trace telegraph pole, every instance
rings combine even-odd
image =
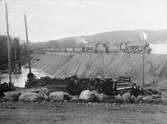
[[[104,69],[105,71],[104,66],[105,66],[104,63],[104,58],[105,54],[104,56],[105,53],[102,53],[103,62],[102,67],[102,78],[104,81],[105,78],[105,76]]]
[[[26,15],[24,15],[25,27],[26,40],[27,44],[27,54],[29,67],[29,73],[31,73],[31,66],[30,55],[29,42],[28,35],[27,26],[27,22]]]
[[[144,37],[142,40],[142,47],[143,51],[142,58],[142,76],[143,88],[144,88],[145,79],[144,70],[145,66],[144,65],[144,51],[145,53],[144,48]]]
[[[8,11],[7,4],[5,4],[6,16],[6,20],[7,34],[7,38],[8,52],[8,65],[9,79],[9,85],[10,89],[12,85],[11,72],[12,74],[11,65],[11,41],[9,33],[9,29],[8,18]]]

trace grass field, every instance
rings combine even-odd
[[[109,124],[166,124],[167,122],[167,107],[162,105],[140,104],[142,105],[128,104],[114,104],[102,103],[96,104],[98,103],[84,104],[70,103],[68,102],[64,103],[60,102],[54,103],[44,102],[46,103],[1,103],[0,106],[0,124],[55,124]]]

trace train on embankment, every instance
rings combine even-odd
[[[106,43],[100,43],[90,44],[86,44],[86,45],[82,47],[72,48],[54,48],[46,49],[43,51],[48,52],[67,52],[84,53],[126,53],[131,54],[129,53],[135,54],[139,54],[143,53],[147,54],[151,53],[151,48],[149,44],[149,42],[145,42],[145,43],[138,42],[126,41],[127,42],[123,42],[112,44],[108,42]]]

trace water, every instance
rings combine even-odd
[[[28,68],[22,68],[22,74],[12,74],[12,83],[14,83],[14,86],[20,87],[24,87],[25,86],[25,82],[27,79],[27,75],[29,71]],[[32,72],[34,73],[37,78],[39,78],[45,76],[51,76],[47,74],[42,71],[35,68],[32,68]],[[9,82],[9,75],[5,73],[4,75],[4,73],[0,75],[1,79],[2,77],[1,82]]]
[[[152,53],[157,54],[167,54],[167,44],[150,44],[150,46],[152,50],[151,54]]]

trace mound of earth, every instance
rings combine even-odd
[[[107,78],[109,77],[116,78],[120,76],[130,76],[137,84],[142,85],[142,55],[138,54],[125,54],[121,53],[117,54],[107,53],[102,54],[88,53],[55,53],[48,53],[44,54],[41,54],[33,55],[32,63],[33,67],[40,69],[45,72],[54,77],[58,78],[62,78],[69,77],[76,74],[78,76],[82,78],[91,78],[98,77]],[[144,74],[145,78],[145,85],[147,86],[164,87],[162,88],[167,87],[166,83],[167,81],[167,55],[150,54],[146,54],[144,58],[145,58],[144,64],[145,66],[145,70]]]

